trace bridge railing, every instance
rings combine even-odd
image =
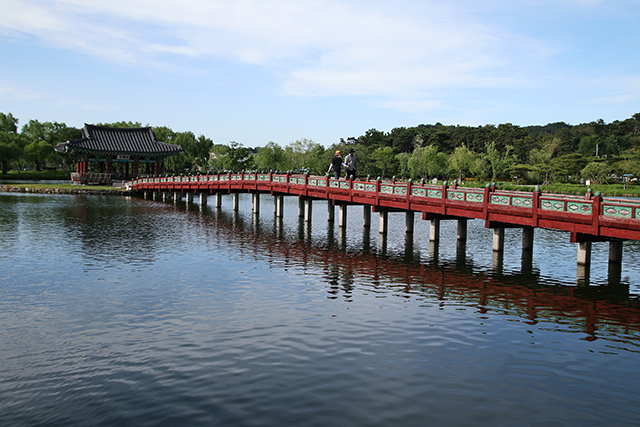
[[[84,173],[72,172],[71,175],[71,179],[73,183],[78,184],[111,184],[113,180],[112,174],[108,173]]]
[[[140,184],[154,184],[161,183],[180,184],[184,183],[205,185],[209,183],[232,185],[241,185],[246,182],[267,184],[271,187],[284,189],[290,186],[297,188],[304,187],[311,190],[316,188],[334,192],[350,192],[356,194],[375,195],[382,199],[404,199],[408,197],[414,200],[445,200],[449,202],[484,203],[485,189],[405,182],[397,182],[393,180],[337,180],[331,177],[284,173],[267,173],[245,172],[243,173],[221,173],[186,176],[151,176],[138,178],[130,182],[133,188]],[[592,196],[583,196],[539,194],[537,209],[543,211],[593,215],[594,203]],[[595,214],[611,218],[632,219],[640,219],[640,201],[625,199],[603,198],[600,208]],[[533,210],[535,201],[533,192],[494,190],[489,193],[488,205],[506,206]],[[108,178],[108,174],[84,174],[77,179],[90,179],[95,182]]]
[[[627,219],[640,219],[640,202],[626,199],[621,199],[603,198],[602,203],[602,210],[601,215],[605,217]]]

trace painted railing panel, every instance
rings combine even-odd
[[[589,200],[580,199],[572,197],[544,196],[540,196],[539,209],[547,211],[561,212],[581,214],[588,215],[592,215],[593,211],[593,202]]]
[[[606,217],[626,219],[640,220],[640,202],[626,199],[610,199],[604,198],[602,204],[602,215]]]

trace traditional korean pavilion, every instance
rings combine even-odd
[[[184,153],[181,146],[158,141],[150,127],[142,128],[118,128],[90,125],[85,124],[82,130],[82,138],[56,144],[55,150],[62,153],[68,153],[74,156],[76,160],[76,172],[71,174],[72,182],[80,184],[109,184],[114,180],[122,179],[126,180],[138,177],[142,174],[155,175],[163,172],[163,160],[169,156]]]

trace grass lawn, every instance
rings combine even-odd
[[[0,173],[0,180],[70,180],[70,175],[71,171],[65,170],[43,170],[39,172],[32,170],[20,171],[12,170],[5,174]]]

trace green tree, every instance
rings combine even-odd
[[[586,179],[588,179],[597,184],[607,183],[607,179],[611,176],[611,169],[609,165],[605,162],[597,162],[595,161],[590,163],[581,171],[581,175]]]
[[[387,137],[384,132],[373,129],[366,130],[365,134],[357,138],[359,144],[361,144],[367,147],[374,146],[382,146],[387,145],[386,141]]]
[[[372,171],[384,179],[385,174],[394,176],[398,167],[398,163],[394,151],[392,147],[381,147],[376,149],[375,149],[371,155],[372,167]]]
[[[318,144],[314,141],[303,138],[292,142],[285,147],[286,156],[292,165],[292,169],[300,170],[308,168],[310,157],[313,150]]]
[[[399,173],[403,178],[410,177],[411,173],[409,167],[409,162],[413,154],[405,153],[400,153],[395,156],[399,166]]]
[[[554,138],[539,149],[535,148],[529,154],[530,162],[534,167],[534,171],[537,171],[537,178],[539,184],[542,176],[543,178],[542,185],[549,185],[554,169],[555,164],[552,159],[561,142],[559,138]]]
[[[331,151],[325,149],[322,145],[318,144],[312,147],[312,149],[307,160],[307,166],[310,172],[317,175],[323,175],[326,171],[333,155]]]
[[[601,141],[600,138],[594,135],[582,137],[578,145],[578,152],[586,157],[599,157],[599,153]]]
[[[211,147],[211,157],[209,163],[213,170],[223,170],[235,172],[239,172],[243,170],[250,170],[254,167],[253,156],[248,148],[244,147],[242,144],[235,141],[231,141],[228,146],[217,144]]]
[[[140,122],[124,121],[118,121],[120,122],[106,123],[98,123],[97,126],[101,126],[117,128],[139,128],[144,127]]]
[[[13,116],[12,113],[4,114],[6,113],[0,113],[0,132],[17,133],[18,127],[18,119]]]
[[[24,147],[23,151],[25,160],[33,163],[36,171],[42,171],[42,166],[46,161],[46,159],[50,157],[54,154],[54,150],[52,146],[45,141],[32,141]]]
[[[496,147],[495,141],[485,143],[486,154],[480,155],[475,164],[476,170],[481,173],[483,178],[489,178],[493,179],[505,177],[505,172],[509,166],[517,163],[517,157],[511,153],[513,147],[509,145],[505,146],[505,152],[501,154]]]
[[[438,148],[432,144],[428,146],[415,149],[408,161],[408,167],[412,178],[429,178],[441,176],[446,172],[447,164],[446,154],[438,152]]]
[[[17,133],[18,123],[18,119],[11,114],[0,113],[0,160],[3,174],[7,174],[11,163],[18,160],[22,154],[22,148],[19,142],[19,136]]]
[[[450,156],[448,161],[451,169],[458,177],[458,182],[461,183],[464,175],[471,172],[473,165],[475,161],[476,155],[464,146],[460,146],[455,148],[454,152]]]
[[[278,144],[274,142],[268,142],[264,147],[259,147],[255,156],[254,157],[254,162],[257,169],[263,171],[279,170],[280,171],[288,170],[292,167],[285,153],[285,150]]]

